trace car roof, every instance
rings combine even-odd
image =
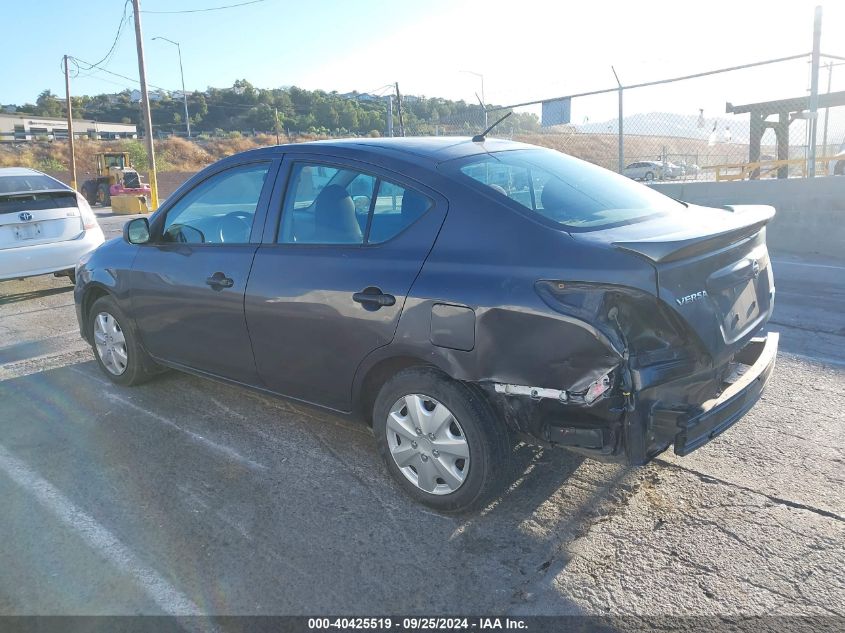
[[[46,175],[41,172],[30,168],[22,167],[2,167],[0,170],[0,177],[5,176],[21,176],[42,175]]]
[[[473,155],[523,149],[542,149],[537,146],[503,139],[488,139],[483,142],[473,142],[470,137],[416,137],[372,138],[360,138],[333,139],[277,146],[251,151],[257,153],[272,153],[280,149],[285,152],[312,152],[316,150],[334,149],[365,153],[372,153],[404,158],[407,162],[422,163],[437,163]]]

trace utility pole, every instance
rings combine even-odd
[[[404,127],[402,110],[401,95],[399,89],[398,81],[395,83],[397,102],[397,107],[399,119],[400,132],[400,136],[403,137],[405,136],[405,131]]]
[[[618,89],[618,173],[622,174],[624,169],[624,137],[623,114],[623,87],[613,66],[611,66],[612,70],[617,82],[619,88]]]
[[[140,0],[133,0],[135,29],[142,103],[142,110],[144,119],[149,167],[149,176],[151,192],[151,207],[154,212],[158,207],[157,181],[152,122],[149,97],[146,77],[140,9]]]
[[[274,115],[275,125],[274,125],[276,137],[277,145],[280,145],[280,133],[279,135],[280,128],[278,112],[278,108],[274,106]]]
[[[815,7],[812,59],[811,80],[811,86],[809,102],[810,117],[809,122],[809,154],[808,177],[813,178],[816,172],[816,151],[817,129],[818,99],[818,88],[820,53],[820,44],[822,21],[822,6]]]
[[[77,189],[77,178],[75,160],[75,149],[71,99],[69,75],[69,66],[68,55],[64,55],[64,62],[66,93],[67,117],[68,130],[70,174],[70,184],[73,189]]]
[[[393,108],[393,95],[387,95],[387,137],[394,137]]]

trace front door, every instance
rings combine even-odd
[[[259,374],[270,389],[295,398],[342,410],[349,410],[353,377],[359,364],[369,352],[392,341],[407,294],[433,244],[446,213],[446,201],[415,183],[350,164],[299,160],[287,166],[290,173],[276,240],[266,240],[258,249],[246,293],[246,316]]]
[[[244,292],[258,242],[253,233],[253,226],[262,223],[272,181],[268,176],[272,164],[268,161],[238,165],[213,174],[183,195],[153,227],[153,242],[141,246],[132,268],[132,307],[144,346],[154,357],[235,380],[254,384],[258,382],[244,315]]]

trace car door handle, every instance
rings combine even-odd
[[[225,288],[231,288],[235,282],[230,278],[226,277],[225,273],[219,272],[215,272],[214,274],[206,279],[206,284],[212,287],[213,289],[218,290]]]
[[[397,302],[393,295],[383,293],[380,289],[371,287],[359,292],[353,294],[353,300],[359,303],[378,307],[387,306],[392,306]]]

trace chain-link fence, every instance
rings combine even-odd
[[[807,176],[810,170],[812,127],[809,98],[810,55],[800,56],[669,80],[656,81],[514,106],[488,108],[486,113],[479,105],[441,122],[432,129],[406,129],[405,134],[472,135],[508,112],[513,112],[490,134],[550,147],[640,180],[728,180],[755,178]],[[845,66],[831,58],[822,58],[815,137],[816,175],[832,174],[845,168],[845,158],[835,156],[845,149]]]

